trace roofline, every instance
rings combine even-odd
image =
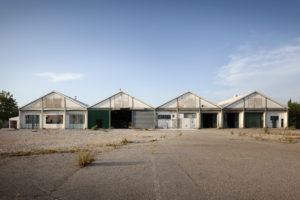
[[[80,103],[75,101],[71,98],[62,93],[61,93],[57,91],[53,90],[54,91],[49,92],[46,94],[42,96],[41,96],[38,98],[26,104],[21,107],[18,108],[21,109],[42,98],[51,94],[51,93],[55,93],[61,95],[66,98],[79,105],[83,107],[83,108],[87,108],[88,107]]]
[[[113,97],[114,96],[115,96],[121,93],[125,94],[137,100],[153,109],[155,109],[154,107],[137,98],[132,96],[132,95],[129,94],[125,92],[121,91],[119,92],[118,92],[100,101],[86,108],[91,108],[96,105],[105,101]]]
[[[163,106],[169,103],[178,98],[187,94],[191,94],[194,95],[199,98],[206,101],[211,104],[217,107],[222,109],[221,107],[216,104],[209,101],[194,93],[189,91],[186,92],[172,99],[161,105],[155,108],[158,109]]]
[[[288,106],[283,105],[280,103],[268,97],[257,91],[252,91],[254,92],[251,92],[247,94],[242,97],[237,99],[224,107],[222,109],[226,108],[231,105],[235,103],[240,100],[250,96],[251,95],[256,93],[264,97],[265,98],[270,100],[277,104],[278,104],[283,107],[287,109],[289,109]]]

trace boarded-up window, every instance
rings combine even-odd
[[[46,115],[46,124],[63,124],[63,115]]]
[[[69,116],[69,124],[84,124],[84,115],[77,114],[73,114]]]

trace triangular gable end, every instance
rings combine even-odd
[[[264,108],[273,109],[279,108],[282,109],[286,109],[287,107],[269,98],[258,92],[255,91],[233,102],[226,106],[225,107],[225,108],[236,109],[243,109],[245,105],[246,110],[247,109],[266,109]]]
[[[37,109],[42,109],[42,107],[46,109],[49,108],[64,108],[66,105],[66,108],[86,108],[86,106],[81,104],[69,97],[61,93],[54,91],[51,92],[31,102],[20,108],[20,109],[24,110]],[[65,103],[64,101],[65,98]]]
[[[153,107],[134,97],[124,92],[120,92],[118,93],[113,95],[89,107],[90,108],[94,108],[107,109],[111,108],[112,109],[119,109],[123,108],[136,109],[153,109]]]
[[[158,107],[157,108],[165,109],[184,108],[197,108],[195,109],[204,108],[219,108],[218,106],[210,102],[195,94],[191,92],[187,92],[165,103]]]

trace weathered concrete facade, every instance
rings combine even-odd
[[[157,128],[162,128],[167,129],[169,128],[174,129],[178,128],[183,129],[210,128],[215,128],[220,127],[220,118],[221,108],[214,104],[191,92],[187,92],[171,100],[156,108],[156,119]]]
[[[151,128],[155,128],[155,113],[153,107],[138,99],[122,91],[119,92],[93,105],[88,108],[89,112],[89,129],[96,125],[99,128]]]
[[[288,107],[281,104],[262,94],[255,91],[248,94],[233,97],[233,98],[223,101],[217,104],[222,108],[222,127],[225,128],[280,128],[284,128],[288,127]]]
[[[56,91],[53,91],[39,98],[24,106],[19,109],[19,128],[40,129],[87,129],[87,105]]]

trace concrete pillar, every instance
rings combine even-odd
[[[84,129],[88,129],[88,110],[86,110],[85,117]]]
[[[224,128],[223,124],[224,122],[223,123],[224,118],[223,115],[223,111],[222,109],[220,113],[219,111],[219,117],[218,124],[218,128]]]
[[[199,123],[198,127],[199,129],[202,128],[201,125],[202,121],[201,116],[201,110],[199,110]]]
[[[156,110],[154,108],[154,128],[158,127],[157,126],[157,121],[156,118],[157,120],[156,114]]]
[[[239,111],[239,128],[245,128],[245,111],[241,111],[240,113]]]
[[[267,128],[267,111],[264,111],[263,116],[263,128]]]
[[[21,121],[22,119],[21,113],[22,114],[20,110],[19,111],[19,119],[17,123],[19,124],[17,125],[19,128],[20,130],[22,128],[21,124],[22,125]]]
[[[41,114],[40,117],[41,115],[40,124],[40,129],[43,129],[44,127],[44,116],[43,107],[41,110]]]
[[[64,96],[64,113],[63,122],[64,124],[63,129],[66,129],[67,128],[66,123],[67,125],[66,120],[66,99]]]

